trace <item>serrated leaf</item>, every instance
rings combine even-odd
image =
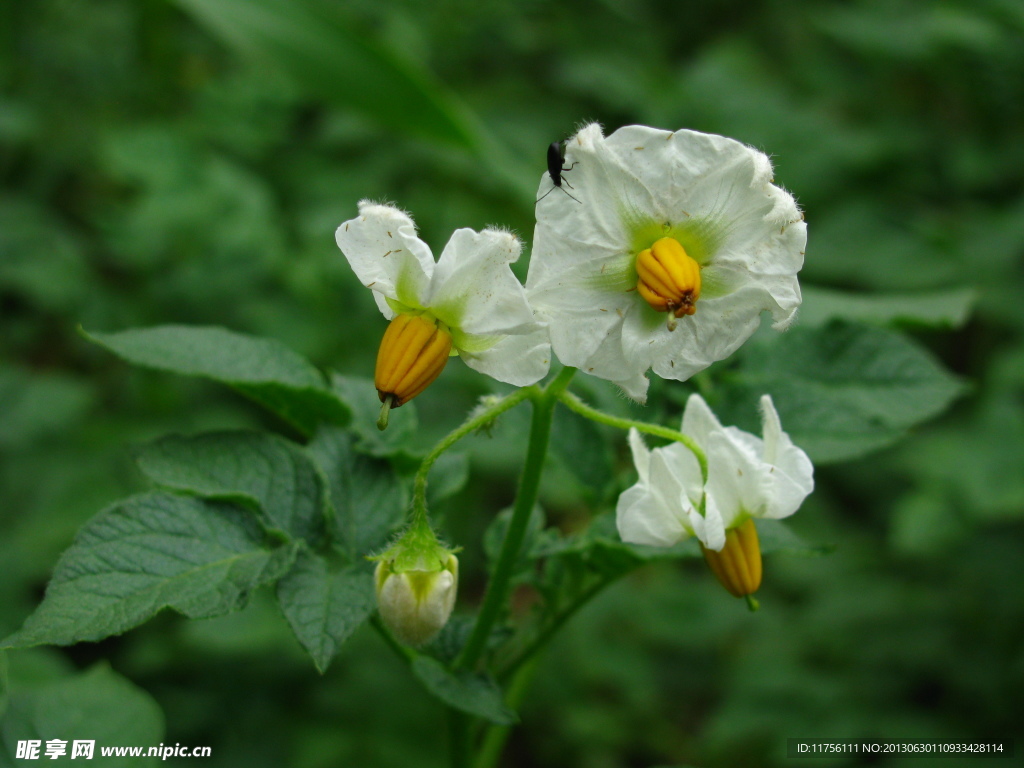
[[[282,610],[297,638],[312,658],[319,672],[323,673],[341,645],[371,614],[375,606],[373,576],[366,567],[356,566],[332,572],[326,560],[314,554],[304,551],[299,554],[291,571],[277,583],[277,597]]]
[[[965,389],[959,380],[940,366],[928,351],[902,333],[836,321],[820,328],[796,328],[784,334],[758,337],[741,349],[739,370],[730,376],[709,400],[721,421],[759,434],[757,402],[763,393],[771,394],[783,426],[793,440],[817,463],[848,460],[895,442],[915,425],[940,413]]]
[[[45,744],[47,740],[58,739],[67,742],[65,760],[71,759],[74,740],[95,741],[93,759],[112,768],[154,765],[159,763],[158,758],[130,757],[100,757],[100,747],[128,745],[157,745],[164,739],[164,717],[157,703],[149,694],[101,663],[84,672],[65,679],[13,692],[8,713],[0,727],[0,765],[20,765],[25,762],[16,758],[18,741],[41,740],[40,758],[45,759]]]
[[[154,493],[133,497],[113,505],[88,522],[58,562],[43,601],[18,632],[0,642],[0,648],[19,648],[43,644],[68,645],[82,641],[94,641],[129,630],[168,607],[194,619],[215,616],[242,608],[253,588],[275,581],[288,571],[296,554],[291,545],[271,550],[262,546],[260,531],[247,513],[232,506],[186,497]]]
[[[965,324],[978,297],[977,290],[966,288],[908,294],[860,294],[803,285],[803,301],[798,318],[802,326],[821,326],[834,319],[862,322],[873,325],[905,325],[955,329]]]
[[[248,336],[217,327],[167,325],[112,333],[84,333],[86,337],[134,364],[189,376],[208,378],[228,385],[267,408],[308,436],[312,434],[320,422],[347,423],[350,417],[349,407],[327,387],[323,375],[303,357],[276,340]]]
[[[355,437],[350,431],[334,427],[324,427],[316,435],[307,449],[328,480],[331,501],[335,514],[334,535],[337,542],[353,557],[371,553],[382,546],[396,527],[403,521],[408,501],[408,494],[399,476],[388,461],[359,453],[354,449]]]
[[[424,685],[429,692],[451,707],[500,725],[510,725],[518,722],[518,715],[505,704],[502,692],[495,681],[489,676],[466,671],[452,672],[436,659],[420,654],[414,659],[411,666],[414,674]]]
[[[209,433],[193,436],[167,436],[142,447],[137,456],[138,465],[145,474],[158,485],[208,498],[242,502],[261,511],[266,525],[291,537],[313,542],[323,533],[329,504],[326,481],[309,455],[299,446],[277,435],[247,431]]]

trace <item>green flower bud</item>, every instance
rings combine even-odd
[[[431,564],[421,561],[422,567],[397,570],[397,558],[379,561],[375,572],[376,594],[380,616],[391,631],[401,642],[411,646],[419,646],[436,636],[447,622],[455,602],[458,583],[458,561],[455,555],[445,551],[446,559],[435,559],[436,567],[431,568]]]

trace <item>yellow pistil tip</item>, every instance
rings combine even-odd
[[[637,255],[636,266],[638,276],[637,291],[654,310],[670,314],[668,325],[670,331],[675,329],[675,318],[694,314],[701,289],[700,265],[688,255],[682,245],[672,237],[663,237]]]

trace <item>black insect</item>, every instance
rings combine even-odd
[[[562,187],[563,183],[572,190],[572,185],[564,178],[562,174],[571,170],[578,163],[574,162],[569,168],[563,167],[565,159],[565,143],[556,141],[550,144],[547,151],[547,171],[553,183],[553,188],[535,202],[540,202],[557,187],[572,199],[581,204],[581,202]]]

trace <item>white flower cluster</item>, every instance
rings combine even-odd
[[[472,368],[505,382],[521,386],[534,383],[548,372],[551,346],[562,363],[616,383],[633,399],[645,399],[649,368],[661,377],[682,381],[735,351],[758,327],[762,310],[772,312],[774,328],[783,329],[793,318],[802,298],[796,275],[802,265],[807,228],[791,195],[772,184],[772,165],[764,154],[731,139],[684,130],[670,132],[630,125],[604,138],[599,125],[591,124],[566,143],[566,162],[572,164],[576,197],[547,194],[538,204],[535,240],[525,291],[508,267],[520,255],[521,243],[511,234],[498,230],[457,230],[436,263],[409,216],[392,206],[361,202],[358,217],[339,226],[335,239],[361,281],[373,291],[379,308],[388,319],[405,312],[427,313],[451,331],[454,351]],[[689,315],[669,324],[638,288],[638,257],[665,237],[679,244],[684,259],[695,261],[700,286]],[[545,176],[539,194],[552,182]]]
[[[378,354],[376,387],[384,405],[380,425],[385,428],[387,411],[420,394],[440,373],[450,355],[459,355],[471,368],[518,387],[533,384],[548,373],[552,350],[563,364],[617,384],[630,398],[645,400],[650,369],[663,378],[683,381],[734,352],[759,326],[762,312],[770,312],[775,329],[784,329],[793,319],[802,299],[797,274],[803,263],[807,227],[793,197],[774,184],[768,157],[732,139],[685,130],[671,132],[631,125],[605,137],[599,125],[591,123],[564,144],[565,173],[571,172],[573,194],[550,194],[555,177],[541,177],[533,251],[524,288],[509,267],[520,256],[521,244],[513,234],[495,229],[456,231],[436,262],[408,215],[393,206],[361,202],[358,216],[337,228],[337,243],[387,319],[392,321]],[[619,498],[619,532],[626,542],[668,546],[687,536],[698,537],[713,569],[735,595],[760,582],[760,558],[751,518],[781,518],[793,513],[813,487],[811,463],[782,430],[770,397],[763,398],[764,439],[721,425],[701,398],[693,395],[684,410],[683,431],[705,452],[706,474],[691,451],[680,443],[649,451],[635,430],[629,436],[640,481]],[[730,580],[720,574],[743,571],[749,578]]]

